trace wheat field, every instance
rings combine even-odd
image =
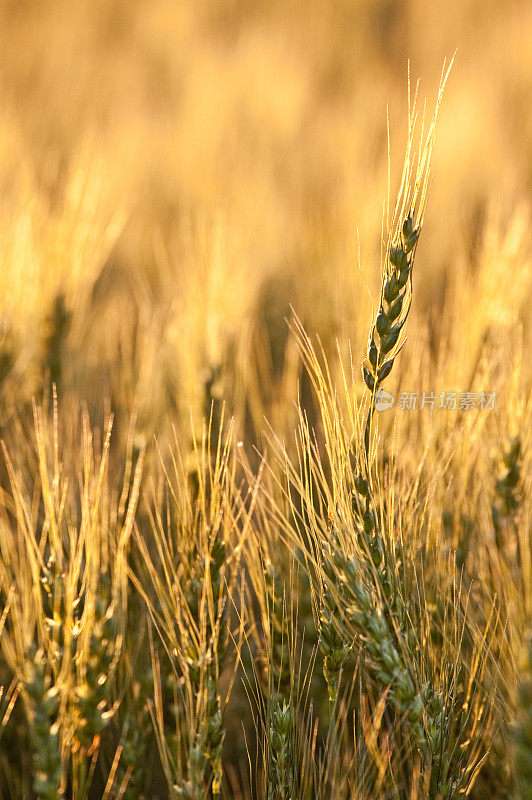
[[[0,12],[0,800],[314,800],[529,800],[532,796],[532,111],[532,7],[523,0],[327,0],[2,0]]]

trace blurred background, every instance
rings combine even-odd
[[[496,439],[515,432],[521,418],[510,376],[522,373],[525,394],[530,395],[532,331],[532,250],[530,218],[532,195],[532,4],[524,0],[95,0],[0,0],[0,436],[36,481],[35,448],[19,444],[31,439],[32,397],[48,408],[53,382],[57,387],[65,427],[75,429],[81,402],[99,429],[110,409],[115,412],[112,445],[121,471],[125,457],[157,437],[163,450],[174,434],[190,453],[191,423],[226,404],[253,469],[253,446],[261,449],[266,419],[280,438],[291,436],[298,391],[312,421],[312,394],[288,322],[295,311],[312,338],[317,334],[332,365],[337,347],[352,358],[354,393],[364,391],[359,367],[379,294],[383,211],[389,184],[392,205],[399,186],[408,129],[408,75],[422,116],[425,97],[430,121],[444,61],[456,54],[439,115],[427,212],[416,258],[410,337],[386,386],[391,391],[508,391],[490,422]],[[443,412],[433,424],[475,480],[447,484],[455,507],[474,518],[471,485],[484,501],[493,482],[492,453],[479,465],[475,441],[484,422],[471,415],[454,438],[447,438]],[[430,445],[440,465],[437,436],[429,446],[427,415],[399,415],[397,436],[409,486]],[[242,691],[236,693],[225,748],[228,762],[246,759],[236,743],[249,704]],[[143,489],[157,472],[153,447],[147,451]],[[5,752],[27,752],[17,728]],[[141,508],[138,526],[148,527]]]
[[[391,134],[391,196],[397,190],[406,138],[408,61],[414,86],[420,77],[420,109],[426,96],[431,114],[443,62],[458,50],[440,114],[428,211],[418,257],[414,311],[434,344],[450,278],[461,274],[461,287],[482,261],[497,269],[507,288],[483,313],[501,325],[520,317],[530,337],[530,194],[532,180],[532,6],[524,0],[451,0],[429,3],[422,0],[189,0],[38,0],[4,0],[0,5],[0,378],[2,382],[2,424],[47,382],[56,381],[62,397],[77,396],[94,408],[110,403],[125,423],[134,410],[140,436],[162,435],[170,420],[188,426],[191,406],[199,414],[223,396],[249,435],[263,426],[263,415],[285,420],[299,373],[285,325],[292,306],[312,334],[318,331],[329,353],[337,336],[351,338],[356,353],[363,347],[378,289],[382,211],[388,183],[387,115]],[[484,300],[472,289],[464,310],[464,318]]]

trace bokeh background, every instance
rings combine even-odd
[[[408,61],[413,82],[432,110],[443,62],[458,51],[440,114],[428,211],[417,263],[415,314],[435,335],[449,281],[455,274],[472,274],[488,254],[508,285],[490,313],[501,323],[520,314],[526,330],[530,329],[530,242],[528,228],[532,182],[532,7],[524,0],[455,0],[427,3],[422,0],[271,0],[259,2],[240,0],[92,0],[3,1],[0,6],[0,284],[2,421],[52,379],[65,399],[71,393],[96,407],[107,401],[127,415],[137,410],[137,429],[149,438],[172,421],[204,409],[207,395],[224,396],[249,429],[261,427],[263,414],[284,417],[278,401],[297,376],[284,322],[293,306],[311,333],[317,331],[330,351],[337,336],[352,338],[354,348],[362,348],[378,286],[382,210],[388,187],[387,116],[391,135],[391,192],[397,188],[406,137]]]

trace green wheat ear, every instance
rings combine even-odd
[[[60,731],[57,719],[60,697],[47,671],[47,665],[44,651],[31,645],[27,654],[27,674],[23,682],[23,694],[28,712],[31,739],[34,753],[33,758],[34,768],[33,789],[39,800],[59,800],[62,775]]]
[[[522,800],[532,800],[532,794],[532,632],[529,631],[525,639],[524,651],[525,656],[518,694],[518,715],[515,730],[515,751],[517,778]]]
[[[379,311],[370,334],[367,353],[367,363],[363,368],[364,381],[371,392],[375,392],[392,370],[398,344],[409,312],[411,301],[412,273],[415,250],[422,226],[414,227],[414,216],[411,212],[403,222],[401,240],[390,247],[385,281],[382,287]]]
[[[422,126],[415,171],[413,166],[414,154],[414,139],[417,119],[416,98],[409,112],[409,130],[402,177],[396,203],[386,239],[383,243],[382,275],[379,307],[369,334],[366,358],[362,366],[362,374],[364,382],[371,395],[364,436],[366,455],[369,460],[371,430],[375,407],[376,393],[383,382],[391,373],[395,359],[404,341],[404,328],[410,311],[412,299],[412,279],[415,256],[424,218],[437,118],[446,82],[452,67],[453,59],[447,67],[444,63],[436,105],[431,123],[425,137]]]
[[[492,517],[496,544],[499,549],[504,549],[505,541],[505,528],[515,523],[520,501],[520,495],[518,486],[521,473],[522,448],[520,436],[515,436],[510,442],[503,455],[502,462],[502,468],[495,485],[495,492],[496,496],[492,508]]]
[[[293,725],[290,701],[284,701],[275,700],[268,733],[268,739],[270,759],[268,775],[267,800],[283,800],[293,796],[294,784],[294,761],[292,749],[292,729]]]

